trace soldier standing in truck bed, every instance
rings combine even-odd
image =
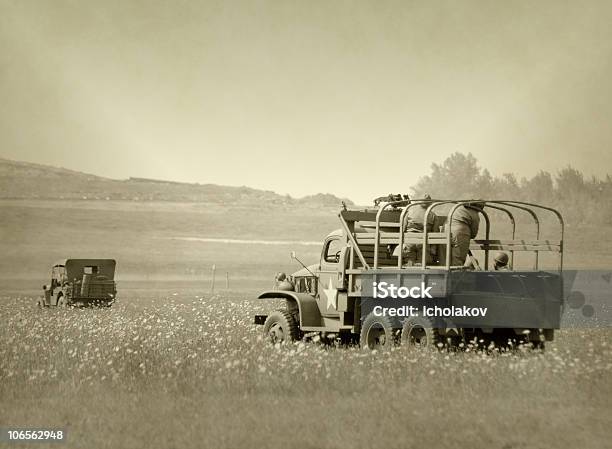
[[[407,215],[407,222],[405,232],[424,232],[425,226],[425,212],[431,204],[431,196],[427,194],[424,197],[424,201],[409,208]],[[422,257],[422,245],[412,243],[404,244],[403,259],[406,265],[412,266],[418,263]],[[427,218],[426,228],[428,232],[431,232],[435,221],[435,215],[432,211]],[[399,250],[396,246],[393,256],[399,256]],[[427,259],[427,263],[431,263],[431,257],[428,252]]]
[[[452,247],[451,266],[462,266],[465,264],[467,255],[469,250],[470,240],[476,237],[478,233],[480,220],[479,214],[484,208],[484,203],[480,202],[467,203],[457,208],[453,215],[451,225],[451,241]]]
[[[431,196],[427,194],[424,197],[423,201],[408,210],[407,219],[406,231],[419,232],[423,232],[424,230],[425,213],[427,209],[431,204]],[[427,221],[427,228],[428,232],[431,232],[435,219],[435,215],[433,212],[429,214]]]

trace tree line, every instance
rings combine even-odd
[[[432,163],[431,173],[419,179],[417,184],[411,188],[418,197],[428,193],[434,198],[476,198],[514,200],[532,202],[557,208],[563,215],[567,223],[576,224],[612,225],[612,177],[607,174],[604,180],[594,177],[587,178],[578,170],[569,166],[554,174],[542,170],[530,178],[523,177],[519,180],[513,173],[504,173],[501,177],[494,176],[485,168],[480,167],[477,160],[471,153],[465,154],[456,152],[440,164]]]

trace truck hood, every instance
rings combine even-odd
[[[312,276],[312,274],[307,270],[309,270],[314,273],[316,273],[319,269],[319,265],[317,264],[313,264],[306,267],[309,269],[303,268],[293,273],[292,274],[293,277],[299,277]]]

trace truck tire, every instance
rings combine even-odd
[[[388,350],[397,345],[396,334],[393,327],[391,319],[386,316],[377,316],[372,313],[370,313],[364,320],[361,327],[360,338],[360,344],[362,348],[371,349]]]
[[[437,329],[433,328],[433,324],[431,320],[427,318],[418,316],[415,316],[405,319],[402,329],[401,342],[402,346],[411,349],[416,347],[431,348],[436,348],[440,340]]]
[[[298,339],[299,333],[298,324],[290,313],[286,310],[277,310],[268,316],[264,324],[263,332],[267,339],[274,344],[279,343],[289,343]]]

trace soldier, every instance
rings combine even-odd
[[[508,264],[509,260],[509,259],[508,255],[504,252],[499,252],[495,255],[494,260],[494,270],[499,271],[504,271],[509,270]]]
[[[284,272],[278,272],[275,277],[275,281],[273,289],[276,290],[293,290],[294,288],[294,283],[289,280]]]
[[[407,222],[405,232],[424,232],[425,213],[427,209],[431,204],[431,196],[427,194],[424,197],[424,201],[411,207],[408,211],[407,216]],[[422,245],[412,243],[404,244],[403,254],[404,262],[409,266],[413,266],[421,260],[422,256]],[[432,211],[427,218],[426,230],[431,233],[435,220],[435,215]],[[396,247],[393,253],[394,256],[399,256],[399,249]],[[427,263],[431,263],[431,257],[428,253]]]
[[[462,205],[456,209],[453,215],[451,225],[451,243],[452,247],[451,266],[462,266],[465,264],[471,239],[475,238],[478,232],[480,219],[478,213],[484,209],[484,202],[475,202]]]

